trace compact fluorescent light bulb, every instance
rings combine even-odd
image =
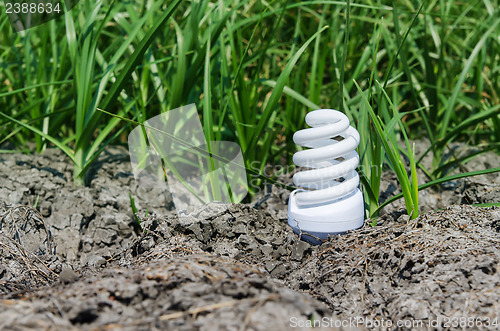
[[[294,184],[303,188],[293,191],[289,197],[288,216],[288,223],[296,233],[302,234],[302,238],[313,243],[320,243],[319,239],[327,239],[329,235],[344,232],[361,227],[364,221],[364,204],[362,194],[359,188],[359,175],[355,170],[359,163],[359,157],[356,151],[360,138],[359,134],[349,123],[348,116],[338,111],[330,109],[320,109],[308,113],[305,119],[310,128],[296,132],[293,137],[294,142],[301,146],[310,148],[294,154],[293,161],[296,165],[313,169],[296,173],[293,177]]]

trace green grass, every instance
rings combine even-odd
[[[107,144],[123,144],[134,125],[168,110],[192,103],[197,104],[207,140],[238,142],[243,150],[247,171],[256,186],[267,180],[278,185],[275,174],[264,174],[265,165],[289,165],[296,148],[291,139],[294,132],[305,127],[304,116],[309,111],[320,107],[343,110],[360,132],[360,170],[368,217],[376,215],[381,205],[379,201],[381,174],[387,166],[397,173],[408,212],[412,218],[418,215],[418,190],[453,179],[450,173],[483,152],[500,151],[500,42],[500,14],[498,1],[473,0],[468,2],[426,1],[416,5],[408,1],[371,1],[360,4],[340,1],[189,1],[155,2],[143,0],[128,2],[102,0],[81,2],[68,14],[46,24],[17,34],[13,33],[4,10],[0,15],[0,142],[8,141],[24,152],[41,152],[52,145],[65,152],[74,162],[74,181],[76,185],[87,185],[85,172]],[[427,169],[421,159],[414,159],[412,140],[429,138],[433,164]],[[450,143],[459,141],[478,148],[474,155],[461,155],[451,160],[444,157]],[[416,185],[417,166],[426,174],[425,185]],[[479,169],[467,176],[496,171]],[[105,109],[112,116],[96,109]]]

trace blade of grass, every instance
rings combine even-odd
[[[344,83],[345,77],[345,65],[347,57],[349,37],[350,27],[350,17],[351,5],[350,0],[346,0],[345,20],[345,24],[344,41],[342,57],[340,65],[340,76],[337,103],[339,111],[343,112],[344,109],[343,100]]]
[[[398,123],[406,144],[408,158],[409,156],[411,175],[410,186],[413,205],[413,210],[410,216],[410,219],[415,219],[418,215],[418,186],[416,166],[415,157],[415,144],[413,144],[413,148],[411,148],[407,134],[403,124],[401,118],[400,114],[396,106],[394,105],[386,92],[378,81],[376,81],[377,85],[378,85],[390,106],[393,112],[394,116]],[[392,140],[393,146],[397,146],[394,140],[394,138],[392,135]],[[406,172],[403,166],[402,168],[406,174]]]
[[[388,83],[390,74],[394,65],[395,62],[404,44],[413,26],[425,3],[425,1],[422,1],[410,24],[410,25],[406,31],[404,36],[399,45],[398,49],[396,53],[392,58],[390,62],[389,67],[384,77],[384,81],[383,88],[385,89]]]
[[[418,192],[434,186],[447,182],[460,179],[465,178],[493,173],[500,172],[500,167],[496,167],[498,168],[494,168],[469,172],[443,177],[419,186],[418,187]],[[388,199],[383,203],[379,206],[376,212],[378,212],[384,207],[395,201],[399,200],[399,199],[404,197],[403,193],[400,193]]]
[[[385,129],[380,117],[377,116],[370,105],[365,93],[361,89],[356,81],[354,81],[359,93],[360,93],[372,119],[374,125],[377,133],[383,145],[393,167],[393,170],[396,174],[404,195],[406,208],[407,208],[408,215],[412,215],[414,209],[414,205],[410,188],[410,184],[400,155],[397,152],[397,146],[391,140],[391,136]]]
[[[173,14],[181,2],[181,0],[173,0],[167,8],[161,17],[157,22],[148,32],[145,38],[141,42],[125,65],[117,79],[104,99],[99,106],[100,108],[105,109],[114,103],[125,85],[128,79],[139,63],[145,52],[161,29],[167,22]]]
[[[0,112],[0,116],[2,116],[10,121],[15,123],[39,135],[45,139],[51,142],[60,149],[74,162],[76,161],[75,156],[72,150],[67,146],[63,144],[58,140],[38,129],[30,125],[16,119],[2,112]]]
[[[255,128],[253,137],[246,151],[244,151],[245,155],[250,151],[253,151],[264,131],[264,127],[268,126],[270,123],[268,122],[281,96],[287,80],[291,73],[295,65],[300,57],[304,52],[312,41],[328,28],[328,26],[325,26],[308,39],[304,44],[297,52],[288,62],[276,83],[276,87],[274,88],[256,128]]]
[[[457,81],[453,90],[452,94],[447,103],[446,109],[442,121],[441,128],[438,134],[438,138],[443,139],[446,135],[449,125],[452,113],[453,113],[457,97],[459,93],[462,89],[463,84],[471,67],[474,60],[486,42],[486,41],[495,30],[499,22],[500,24],[500,19],[495,19],[492,23],[489,29],[484,33],[482,37],[476,45],[470,55],[465,64]]]

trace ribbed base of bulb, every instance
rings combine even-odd
[[[364,205],[362,193],[358,188],[353,193],[336,201],[328,203],[307,207],[298,206],[295,198],[295,194],[303,190],[296,190],[291,193],[289,198],[288,215],[288,223],[297,234],[301,234],[301,239],[305,240],[314,244],[319,244],[330,236],[359,228],[363,226],[364,220]]]

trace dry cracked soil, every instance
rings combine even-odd
[[[0,330],[270,330],[307,329],[312,325],[335,330],[385,330],[500,329],[500,209],[496,207],[474,207],[469,204],[499,202],[500,180],[497,173],[448,183],[438,188],[419,192],[423,213],[412,221],[405,215],[401,200],[387,207],[372,227],[369,219],[361,229],[332,237],[320,246],[313,246],[299,239],[286,224],[288,191],[269,185],[250,203],[226,205],[213,203],[199,209],[188,210],[180,219],[175,212],[170,193],[157,188],[145,188],[137,184],[131,172],[127,151],[122,147],[109,147],[90,171],[89,187],[73,187],[70,161],[59,150],[47,149],[42,155],[0,154]],[[388,172],[383,175],[381,200],[399,192],[396,179]],[[478,169],[499,165],[499,156],[485,153],[466,166]],[[140,226],[132,213],[129,192],[139,210]],[[290,175],[280,178],[290,182]]]

